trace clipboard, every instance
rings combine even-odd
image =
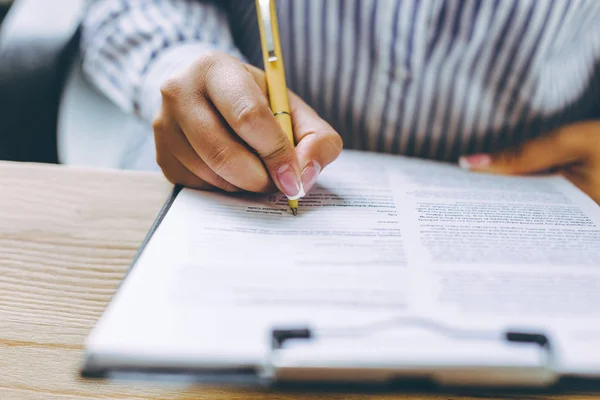
[[[547,390],[560,386],[564,381],[583,383],[600,391],[600,336],[587,341],[580,346],[566,345],[559,335],[542,327],[535,329],[519,327],[508,327],[503,330],[480,330],[462,329],[424,318],[401,317],[350,329],[323,330],[309,326],[272,326],[269,347],[261,363],[219,364],[209,365],[187,361],[180,364],[120,360],[113,355],[86,354],[79,374],[85,379],[121,379],[136,378],[238,386],[325,385],[354,385],[372,387],[386,386],[398,381],[424,381],[438,388],[482,388]],[[176,186],[154,221],[122,282],[125,281],[182,189]]]

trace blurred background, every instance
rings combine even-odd
[[[140,129],[148,130],[135,118],[124,114],[111,102],[92,87],[82,76],[79,55],[80,24],[89,0],[0,0],[0,160],[53,163],[118,168],[123,153],[132,143]]]
[[[0,24],[7,12],[9,7],[12,2],[12,0],[0,0]]]

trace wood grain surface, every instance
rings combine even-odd
[[[188,386],[152,382],[104,382],[83,380],[78,376],[85,337],[101,314],[129,265],[154,218],[170,192],[171,186],[159,174],[103,170],[90,170],[58,166],[8,163],[0,163],[0,400],[141,399],[318,399],[454,399],[460,396],[445,394],[423,394],[412,392],[396,394],[372,394],[278,392],[262,389],[242,390],[199,385]],[[553,397],[557,399],[587,399],[595,396],[567,394]],[[542,395],[532,396],[518,395],[514,398],[549,398]]]

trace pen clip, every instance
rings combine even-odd
[[[259,0],[259,11],[261,15],[261,19],[263,24],[264,32],[268,55],[268,62],[273,62],[277,60],[277,56],[276,56],[274,39],[273,34],[273,29],[271,17],[271,0]]]

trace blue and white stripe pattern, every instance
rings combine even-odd
[[[343,137],[346,147],[452,161],[464,154],[491,150],[525,140],[568,122],[600,117],[600,0],[276,0],[289,86],[331,123]],[[231,53],[254,65],[262,66],[254,0],[206,1],[180,0],[95,0],[84,25],[84,69],[89,79],[126,111],[136,112],[149,122],[160,103],[159,85],[176,69],[186,65],[207,49],[217,49]]]

